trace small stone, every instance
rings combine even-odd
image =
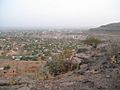
[[[106,78],[110,78],[111,76],[110,75],[106,75]]]

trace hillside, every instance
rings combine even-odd
[[[105,31],[110,32],[108,31],[120,32],[120,23],[110,23],[112,24],[103,25],[99,27],[95,28],[91,28],[90,31]]]
[[[120,68],[120,56],[118,55],[115,60],[114,56],[111,60],[109,57],[108,58],[109,54],[108,52],[112,53],[112,54],[109,55],[113,55],[115,53],[120,50],[120,48],[116,47],[117,50],[115,51],[115,50],[114,48],[109,48],[110,50],[116,52],[112,52],[108,51],[107,52],[108,48],[108,44],[100,44],[97,49],[93,49],[90,46],[88,50],[87,47],[81,47],[74,55],[71,62],[76,63],[80,62],[79,67],[79,69],[78,69],[61,74],[54,77],[49,78],[45,79],[39,79],[40,76],[38,74],[34,76],[30,74],[29,73],[29,78],[24,76],[19,76],[11,78],[10,80],[5,78],[1,77],[0,82],[0,90],[120,90]],[[31,77],[33,78],[37,78],[35,79],[31,79]],[[112,46],[113,47],[113,43]],[[9,75],[11,75],[10,73]]]
[[[55,33],[47,32],[37,32],[34,31],[30,32],[7,32],[0,34],[1,35],[0,44],[1,51],[0,58],[0,90],[120,90],[120,35],[107,34],[93,33],[94,32],[90,33],[85,32],[81,34],[80,35],[78,31],[79,38],[71,38],[75,35],[76,37],[76,35],[73,31],[73,33],[67,31],[67,34],[63,35],[62,32],[53,32]],[[55,38],[51,36],[55,35],[59,37],[63,36],[65,38]],[[32,36],[38,36],[36,35],[40,36],[37,38]],[[68,36],[72,34],[72,37]],[[43,36],[46,35],[46,37]]]

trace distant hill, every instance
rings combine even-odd
[[[112,32],[110,31],[115,32],[120,32],[120,23],[110,23],[112,24],[103,25],[97,28],[91,28],[90,31],[103,31]]]

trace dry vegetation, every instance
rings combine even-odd
[[[78,89],[85,90],[118,90],[120,89],[119,84],[120,86],[120,66],[119,68],[120,62],[120,45],[119,41],[115,42],[108,40],[104,41],[100,38],[94,36],[92,37],[87,37],[87,38],[83,40],[79,40],[67,39],[62,41],[62,40],[51,39],[43,40],[40,44],[37,40],[35,41],[29,39],[27,40],[27,44],[23,45],[24,48],[26,53],[28,53],[23,56],[21,56],[23,54],[19,53],[20,60],[18,56],[14,57],[18,59],[13,59],[13,60],[5,55],[4,56],[4,60],[0,61],[0,78],[4,78],[8,80],[10,82],[7,82],[7,86],[18,85],[23,83],[32,85],[31,82],[35,81],[34,86],[30,86],[34,88],[38,87],[38,89],[32,89],[35,90],[45,90],[47,86],[47,88],[52,88],[46,90],[59,90],[54,88],[57,87],[61,87],[61,90],[69,90],[67,89],[74,90],[80,90]],[[1,87],[2,86],[6,85],[6,83],[1,84],[0,82]],[[10,59],[6,60],[5,59],[6,57]],[[11,47],[7,50],[10,51]],[[3,59],[3,55],[2,57],[1,58]],[[23,80],[25,79],[26,81]]]

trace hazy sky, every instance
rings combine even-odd
[[[85,27],[93,27],[113,22],[119,22],[120,20],[120,0],[0,0],[0,27],[78,27],[76,28]]]

